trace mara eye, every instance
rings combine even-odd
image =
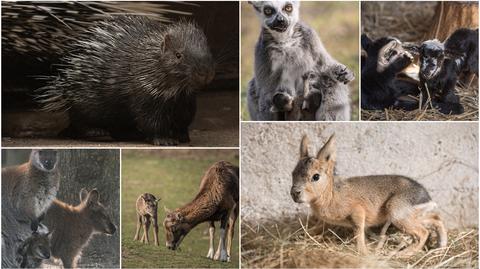
[[[290,13],[291,11],[292,13],[293,8],[291,4],[289,4],[285,6],[284,9],[285,11]]]
[[[264,14],[268,16],[272,14],[273,12],[272,8],[268,7],[267,6],[264,10]]]
[[[320,179],[320,175],[317,173],[318,174],[314,174],[312,178],[312,181],[318,181]]]
[[[182,58],[182,54],[178,52],[176,52],[175,55],[177,59],[181,59]]]

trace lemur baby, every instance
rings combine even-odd
[[[250,1],[261,21],[262,26],[259,38],[256,45],[254,78],[249,82],[247,100],[251,120],[285,120],[285,112],[292,108],[292,103],[296,96],[297,89],[302,90],[302,75],[317,67],[338,65],[344,67],[329,55],[315,31],[299,20],[299,11],[300,3],[296,1]],[[344,80],[344,74],[336,74],[339,81]]]
[[[314,120],[331,121],[340,120],[344,121],[350,119],[349,88],[345,85],[354,79],[353,73],[352,73],[347,69],[340,66],[329,66],[322,70],[316,70],[308,73],[303,76],[304,91],[302,95],[306,97],[302,105],[302,110],[306,110],[314,113]],[[341,73],[345,73],[344,80],[340,81],[336,75]]]
[[[455,87],[460,73],[464,72],[478,74],[478,30],[461,28],[453,32],[443,44],[438,40],[428,40],[422,43],[419,49],[420,59],[420,71],[419,75],[420,81],[420,87],[423,99],[426,100],[427,96],[431,95],[432,105],[445,114],[460,114],[464,112],[464,108],[460,103],[459,97],[455,93]]]

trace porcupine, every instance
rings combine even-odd
[[[206,36],[195,23],[182,20],[171,24],[160,23],[143,16],[115,16],[108,20],[97,22],[76,42],[71,45],[70,52],[63,59],[58,76],[49,80],[48,85],[40,89],[37,98],[48,111],[68,110],[71,125],[63,133],[76,138],[90,128],[106,129],[114,139],[121,139],[141,136],[154,145],[172,145],[190,141],[188,128],[193,120],[196,109],[196,100],[195,91],[209,83],[214,77],[214,61],[208,46]]]

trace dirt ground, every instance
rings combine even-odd
[[[187,144],[180,144],[179,147],[188,147],[192,146],[203,147],[234,147],[238,146],[239,140],[239,112],[238,91],[216,91],[214,92],[207,92],[199,94],[197,101],[197,111],[194,122],[190,127],[190,132],[191,142]],[[114,141],[109,137],[101,137],[94,140],[77,140],[52,137],[26,137],[18,138],[2,136],[2,147],[35,147],[39,146],[60,147],[147,147],[152,145],[142,141]],[[39,113],[34,111],[17,113],[6,111],[3,120],[7,121],[8,129],[16,129],[17,132],[21,132],[22,126],[27,126],[31,128],[32,124],[28,124],[29,116],[39,118]],[[52,123],[51,115],[47,114],[42,116],[43,120]],[[59,119],[58,125],[66,124]]]

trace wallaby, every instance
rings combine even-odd
[[[76,268],[81,255],[82,250],[87,246],[90,239],[93,234],[101,233],[109,235],[113,235],[116,231],[116,227],[112,222],[105,208],[100,202],[100,194],[95,188],[89,192],[82,188],[80,195],[80,204],[73,206],[56,199],[50,208],[47,212],[45,219],[47,226],[52,233],[51,246],[52,256],[61,260],[65,268]]]
[[[154,231],[154,241],[156,246],[159,246],[158,239],[158,216],[157,218],[158,202],[162,199],[158,199],[153,195],[149,193],[144,193],[138,197],[136,202],[137,222],[137,227],[135,235],[133,240],[139,240],[139,234],[142,225],[143,227],[143,235],[141,241],[148,244],[149,243],[148,232],[151,222],[153,219]]]
[[[19,263],[21,268],[40,268],[43,260],[50,258],[51,253],[50,248],[50,244],[51,234],[45,226],[44,229],[38,229],[38,231],[34,231],[31,236],[22,243],[18,250],[20,257]]]
[[[333,134],[324,146],[320,149],[315,157],[310,157],[308,149],[308,139],[306,135],[302,139],[300,149],[300,158],[292,174],[293,182],[291,189],[291,196],[296,203],[308,203],[316,217],[327,223],[340,226],[349,227],[354,229],[357,242],[357,249],[362,254],[368,253],[365,241],[365,228],[383,225],[382,236],[386,231],[390,223],[414,237],[417,242],[403,250],[401,255],[409,255],[421,250],[429,236],[428,226],[433,226],[436,230],[439,247],[445,247],[447,243],[447,233],[439,214],[432,210],[436,205],[431,199],[426,189],[419,183],[407,177],[396,175],[376,175],[350,178],[343,180],[335,180],[334,175],[334,169],[336,158],[335,138]]]
[[[210,222],[209,232],[210,240],[207,258],[223,261],[230,261],[231,248],[233,239],[235,224],[239,211],[239,168],[228,162],[220,161],[211,166],[206,172],[201,181],[199,192],[193,200],[186,205],[171,212],[167,211],[167,215],[164,221],[164,225],[166,240],[166,246],[170,249],[175,250],[189,231],[202,222]],[[220,239],[217,250],[214,254],[214,243],[215,221],[220,221]]]
[[[56,150],[33,149],[31,153],[29,161],[21,165],[8,167],[2,169],[2,261],[2,267],[6,268],[19,267],[17,256],[17,251],[24,240],[31,236],[32,230],[37,230],[39,219],[49,207],[56,196],[60,180],[57,167],[58,159],[58,154]]]

